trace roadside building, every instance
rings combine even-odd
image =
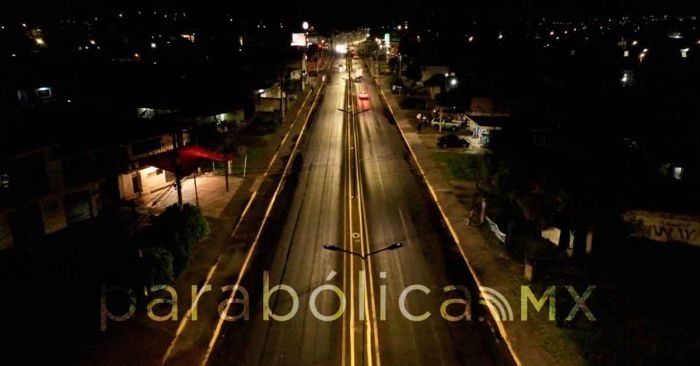
[[[496,131],[502,131],[504,127],[510,124],[510,117],[497,116],[469,115],[467,117],[468,127],[472,134],[472,138],[476,140],[481,146],[487,146],[490,140],[490,136]]]
[[[150,194],[173,185],[175,181],[175,172],[159,169],[147,164],[147,160],[157,155],[174,151],[176,147],[190,145],[190,139],[189,130],[182,125],[178,126],[165,122],[161,122],[155,125],[147,126],[134,124],[131,129],[120,137],[117,147],[117,154],[115,170],[118,193],[118,198],[123,201],[129,201],[137,198],[145,194]]]
[[[39,241],[44,236],[61,230],[69,226],[100,216],[102,210],[101,199],[101,184],[105,181],[101,174],[105,166],[106,158],[105,150],[101,149],[79,150],[66,148],[56,143],[29,148],[21,148],[11,152],[5,150],[0,161],[0,249],[6,249],[18,245],[30,244]]]

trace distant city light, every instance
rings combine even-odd
[[[348,44],[337,44],[335,47],[335,51],[339,54],[343,55],[347,53],[348,50],[347,45]]]
[[[156,49],[157,48],[157,44],[155,42],[151,42],[150,45],[150,46],[152,49]]]
[[[95,45],[96,43],[97,42],[93,39],[90,39],[89,42],[91,45]]]
[[[42,39],[44,38],[35,38],[35,41],[36,45],[41,46],[45,46],[46,44],[44,40]]]
[[[305,20],[302,24],[302,29],[307,30],[309,27],[309,23],[306,21]]]
[[[450,81],[450,85],[452,86],[456,86],[458,82],[456,78],[452,78]]]
[[[683,58],[687,58],[687,55],[690,49],[689,48],[685,48],[680,50],[681,54],[682,59]]]
[[[625,87],[630,86],[633,84],[633,76],[632,71],[628,70],[624,70],[623,73],[621,80],[621,84]]]
[[[469,42],[473,42],[474,40],[474,36],[469,36],[468,40]]]

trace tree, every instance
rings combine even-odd
[[[172,253],[163,247],[149,247],[143,249],[143,256],[145,278],[148,286],[159,285],[164,285],[171,284],[174,280],[175,276],[173,264],[174,259]]]
[[[359,51],[359,53],[363,56],[371,56],[375,55],[376,52],[379,51],[379,47],[377,43],[375,41],[371,40],[368,39],[360,44]]]
[[[186,268],[188,262],[192,246],[205,238],[209,233],[209,227],[208,223],[202,214],[199,208],[186,203],[181,209],[175,204],[170,206],[160,215],[153,218],[153,227],[156,240],[158,244],[171,252],[173,256],[173,262],[176,277]]]
[[[422,76],[422,69],[420,65],[416,62],[410,62],[407,66],[407,67],[405,75],[407,78],[416,82],[421,80]]]

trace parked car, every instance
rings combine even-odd
[[[466,122],[454,120],[446,120],[440,121],[440,120],[436,118],[431,121],[431,126],[435,129],[439,129],[442,124],[442,129],[447,130],[455,131],[461,128],[466,128],[467,125]]]
[[[462,137],[452,134],[441,136],[437,139],[437,146],[441,148],[456,147],[462,147],[464,148],[469,147],[469,142]]]

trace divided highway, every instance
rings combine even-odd
[[[486,322],[479,321],[483,313],[478,309],[471,309],[472,320],[447,321],[445,317],[456,317],[464,313],[464,304],[444,302],[465,297],[460,288],[470,288],[469,273],[440,224],[421,183],[412,170],[404,144],[396,128],[387,118],[375,85],[367,78],[358,84],[352,80],[353,70],[362,67],[360,60],[338,59],[323,92],[323,100],[309,125],[310,129],[301,144],[303,160],[285,222],[271,252],[262,254],[270,257],[266,274],[256,272],[248,274],[268,278],[270,292],[279,284],[288,285],[269,295],[269,313],[265,313],[262,299],[251,303],[249,320],[228,323],[209,365],[490,365],[511,364]],[[404,243],[402,247],[367,256],[370,252],[385,248],[392,243]],[[367,92],[368,98],[358,99],[359,92]],[[329,244],[337,250],[322,249]]]

